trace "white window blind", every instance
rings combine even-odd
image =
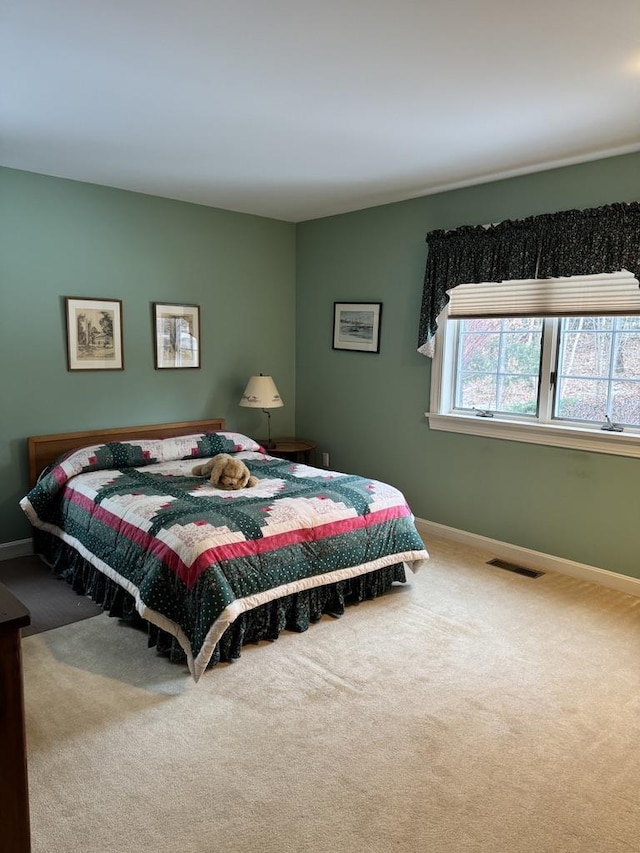
[[[481,317],[517,317],[530,316],[541,317],[627,315],[640,315],[640,286],[638,281],[629,271],[624,271],[593,276],[576,276],[546,279],[512,280],[500,283],[490,282],[462,284],[448,291],[450,298],[448,309],[448,318],[467,319]]]

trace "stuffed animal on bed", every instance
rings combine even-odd
[[[258,484],[259,480],[250,474],[249,470],[243,461],[225,453],[221,453],[204,463],[193,468],[192,473],[197,476],[209,476],[210,483],[223,490],[235,490],[253,487]]]

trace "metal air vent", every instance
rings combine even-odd
[[[488,565],[492,565],[502,569],[534,579],[544,575],[544,572],[526,568],[508,562],[500,559],[495,558],[486,562]]]

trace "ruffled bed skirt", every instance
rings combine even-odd
[[[276,640],[282,630],[302,632],[325,614],[337,617],[343,614],[346,605],[377,597],[387,592],[394,582],[406,582],[405,567],[400,563],[353,578],[293,594],[255,608],[240,615],[226,630],[217,644],[208,666],[213,666],[220,661],[229,662],[240,657],[242,646],[247,643],[256,643],[262,640]],[[177,662],[186,663],[186,655],[176,638],[141,617],[136,610],[134,598],[114,581],[105,576],[74,549],[54,536],[42,531],[34,531],[34,550],[51,566],[56,576],[65,579],[78,594],[87,595],[113,617],[119,618],[147,631],[149,647]]]

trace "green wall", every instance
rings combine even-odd
[[[318,440],[321,449],[330,452],[331,467],[386,479],[403,489],[417,517],[635,577],[640,577],[640,460],[435,431],[431,431],[424,414],[429,408],[430,360],[416,353],[418,319],[426,253],[425,234],[432,229],[492,222],[567,209],[591,207],[618,201],[640,200],[640,153],[510,179],[300,224],[297,229],[297,298],[296,393],[298,434]],[[380,355],[331,350],[333,301],[383,301]]]
[[[31,530],[17,503],[27,490],[26,436],[36,434],[225,416],[228,427],[261,437],[265,432],[265,415],[237,406],[250,374],[272,372],[286,405],[272,414],[273,434],[292,434],[295,421],[295,228],[292,224],[14,170],[0,169],[0,474],[0,544],[28,537]],[[64,295],[123,299],[125,370],[120,372],[67,372],[63,299]],[[152,301],[196,303],[201,307],[201,369],[155,371],[153,355],[151,308]]]

